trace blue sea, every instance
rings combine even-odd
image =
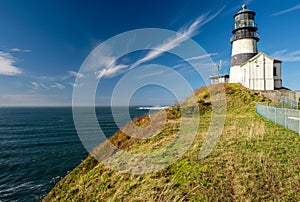
[[[72,107],[63,107],[13,108],[9,107],[7,108],[0,108],[0,201],[40,201],[54,186],[59,180],[78,165],[86,158],[88,154],[80,141],[73,123]],[[106,136],[108,137],[114,134],[118,128],[112,116],[110,107],[97,107],[96,112],[99,123]],[[140,116],[149,112],[149,110],[136,107],[130,107],[130,114],[131,118]],[[124,120],[122,124],[122,117],[127,108],[119,107],[117,115],[121,125],[125,125],[128,120]],[[88,109],[85,113],[90,113]]]

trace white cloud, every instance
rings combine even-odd
[[[49,89],[49,87],[48,87],[44,84],[42,83],[32,82],[30,83],[34,86],[32,88],[36,90],[43,89]]]
[[[22,52],[27,53],[31,51],[27,49],[25,49],[13,48],[9,50],[12,52]]]
[[[90,57],[90,59],[86,61],[83,71],[93,71],[99,69],[106,68],[113,64],[116,60],[117,58],[113,56],[112,56],[114,52],[113,51],[112,47],[111,47],[108,45],[103,44],[102,43],[101,48],[94,50],[89,57]]]
[[[78,72],[72,71],[68,71],[69,75],[72,76],[79,78],[83,78],[84,76],[84,74]]]
[[[96,72],[97,76],[97,79],[101,78],[102,76],[105,77],[112,77],[120,73],[120,71],[128,67],[128,65],[124,65],[123,64],[119,65],[115,65],[109,68],[107,68],[103,69],[98,72]]]
[[[55,84],[49,86],[52,88],[56,88],[61,90],[65,88],[66,87],[59,83],[53,83]]]
[[[7,75],[12,76],[17,75],[22,73],[22,70],[14,65],[16,63],[16,59],[9,53],[1,52],[0,50],[0,75]]]
[[[139,60],[134,63],[130,68],[131,69],[136,67],[143,63],[151,60],[159,56],[164,52],[165,52],[169,51],[178,46],[184,41],[191,37],[192,37],[199,33],[201,27],[209,22],[219,15],[225,7],[224,7],[212,15],[208,16],[208,14],[204,14],[199,17],[192,23],[188,26],[184,28],[179,29],[179,31],[177,31],[181,34],[173,38],[169,39],[165,41],[161,44],[157,46],[152,48],[153,50],[150,51],[146,56]]]
[[[39,81],[52,82],[60,81],[64,81],[72,77],[83,78],[84,76],[84,74],[78,72],[72,71],[66,71],[68,72],[64,75],[48,76],[32,76],[32,78]]]
[[[69,83],[69,86],[70,84],[73,88],[76,87],[82,87],[83,85],[83,83],[78,84],[74,83]]]
[[[292,11],[299,10],[300,8],[300,4],[296,5],[290,8],[277,12],[272,14],[271,16],[277,16],[292,12]]]
[[[133,69],[142,64],[156,58],[162,54],[162,53],[167,52],[179,46],[183,42],[199,33],[201,27],[211,21],[221,13],[225,7],[223,7],[218,11],[210,16],[208,13],[204,14],[197,18],[194,22],[189,25],[185,27],[180,28],[178,32],[179,34],[172,38],[166,40],[160,44],[153,47],[149,47],[150,51],[143,57],[131,65],[129,69]],[[128,67],[128,65],[122,64],[115,64],[116,57],[109,56],[112,52],[111,47],[105,47],[101,49],[101,52],[105,52],[105,56],[102,55],[99,59],[98,57],[90,61],[90,64],[86,64],[87,67],[88,65],[91,69],[95,69],[95,67],[102,69],[95,73],[98,79],[102,77],[111,77],[115,76],[119,74]]]
[[[296,62],[300,61],[300,50],[295,51],[291,52],[287,52],[289,51],[286,49],[284,50],[278,51],[272,54],[272,57],[283,61],[284,62]]]
[[[33,86],[33,89],[39,89],[39,84],[35,82],[31,82]]]
[[[93,71],[95,74],[97,79],[98,79],[103,76],[104,77],[109,77],[113,76],[118,69],[122,69],[125,68],[124,65],[117,65],[115,64],[117,59],[115,56],[111,56],[113,55],[113,48],[108,45],[103,44],[102,43],[101,48],[97,49],[94,50],[89,57],[90,57],[90,59],[86,61],[83,71],[85,72],[88,71]]]
[[[49,87],[48,87],[42,83],[41,82],[40,86],[45,89],[49,89]]]
[[[65,88],[65,86],[59,83],[55,82],[54,84],[50,85],[45,85],[44,83],[40,83],[33,81],[31,83],[32,85],[32,89],[37,90],[50,90],[48,89],[53,88],[59,89],[61,90]],[[73,83],[70,83],[71,86],[81,87],[84,84],[77,85]]]
[[[218,55],[218,53],[210,53],[206,54],[194,57],[186,59],[184,60],[187,61],[202,60],[203,59],[209,58],[209,57]]]

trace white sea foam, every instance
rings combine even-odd
[[[167,106],[152,106],[148,107],[150,106],[147,106],[143,107],[138,107],[139,110],[158,110],[170,108]]]

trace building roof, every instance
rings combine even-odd
[[[248,7],[244,4],[243,6],[242,4],[242,10],[241,10],[237,13],[234,15],[234,18],[238,15],[242,13],[252,13],[257,14],[253,11],[246,8]]]
[[[227,75],[223,75],[211,76],[208,78],[212,79],[225,78],[229,78],[229,75],[225,74]]]
[[[261,52],[259,53],[248,60],[239,66],[242,66],[249,62],[251,62],[263,55],[276,63],[282,63],[282,61],[277,59],[275,59],[272,57],[263,52]]]

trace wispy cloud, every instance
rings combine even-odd
[[[83,78],[84,78],[84,74],[74,71],[66,71],[68,72],[64,75],[50,76],[32,76],[31,80],[32,79],[33,81],[31,82],[32,86],[32,89],[37,90],[49,90],[54,88],[55,89],[60,89],[60,90],[64,89],[69,85],[73,87],[82,87],[83,85],[83,83],[80,84],[76,83],[75,84],[72,80],[68,79],[72,77]]]
[[[201,60],[206,59],[210,57],[218,55],[218,53],[209,53],[207,54],[206,54],[190,58],[186,59],[186,61],[190,61]]]
[[[112,67],[103,69],[98,72],[97,75],[97,79],[101,78],[102,76],[105,77],[112,77],[119,73],[122,70],[128,67],[128,65],[125,65],[122,64],[118,65],[113,65]]]
[[[300,50],[290,52],[289,53],[287,49],[279,51],[278,51],[272,54],[272,58],[273,57],[277,59],[282,60],[284,62],[296,62],[300,61]]]
[[[74,83],[70,83],[68,84],[74,88],[77,87],[82,87],[83,85],[83,83],[78,84]]]
[[[59,83],[55,82],[54,84],[50,85],[45,85],[44,83],[40,83],[33,81],[31,82],[32,86],[32,89],[37,90],[48,90],[52,88],[59,89],[61,90],[65,88],[65,86]]]
[[[35,82],[31,82],[32,86],[33,89],[36,90],[44,89],[48,89],[50,88],[45,85],[46,84]]]
[[[117,58],[108,56],[103,56],[91,61],[92,64],[86,65],[91,67],[91,69],[97,68],[98,70],[100,67],[100,70],[95,72],[96,78],[98,79],[102,77],[112,77],[119,73],[118,71],[128,67],[128,65],[122,65],[124,64],[117,65],[116,62]]]
[[[103,57],[101,61],[101,66],[106,65],[111,67],[107,68],[104,68],[97,72],[96,73],[98,79],[102,77],[110,77],[114,76],[118,74],[122,71],[128,68],[131,69],[135,68],[143,63],[147,62],[154,59],[158,57],[165,52],[167,52],[179,46],[183,42],[192,37],[196,35],[200,32],[200,28],[215,18],[224,10],[225,6],[216,12],[210,15],[207,13],[202,15],[189,25],[181,28],[178,31],[179,34],[172,38],[166,40],[160,44],[150,48],[151,50],[143,57],[131,65],[119,64],[115,64],[115,57]],[[98,63],[99,66],[99,62]]]
[[[180,28],[178,32],[180,33],[180,34],[173,38],[171,38],[165,41],[161,44],[157,46],[152,48],[153,50],[149,52],[146,56],[135,62],[130,68],[131,69],[136,67],[143,63],[144,63],[158,57],[159,56],[163,53],[171,50],[178,46],[184,41],[191,37],[195,36],[196,35],[200,32],[200,28],[212,20],[216,17],[222,12],[225,7],[224,5],[220,10],[215,13],[211,15],[208,15],[208,13],[204,14],[197,18],[194,22],[189,25],[185,27]]]
[[[79,78],[83,78],[84,76],[84,74],[78,72],[72,71],[68,71],[69,76],[71,76]]]
[[[36,80],[41,82],[41,81],[50,83],[51,82],[63,82],[68,79],[72,77],[83,78],[85,74],[74,71],[68,71],[63,75],[47,76],[46,75],[40,76],[31,76],[32,80]]]
[[[66,87],[59,83],[55,83],[49,86],[52,88],[56,88],[61,90],[65,88]]]
[[[22,73],[22,70],[19,68],[15,66],[16,60],[10,53],[7,53],[0,51],[0,75],[7,75],[12,76],[17,75]]]
[[[10,49],[10,52],[22,52],[27,53],[31,51],[27,49],[11,48],[13,49]]]
[[[292,12],[293,11],[299,10],[300,8],[300,4],[296,5],[292,7],[278,12],[271,14],[271,16],[277,16]]]

